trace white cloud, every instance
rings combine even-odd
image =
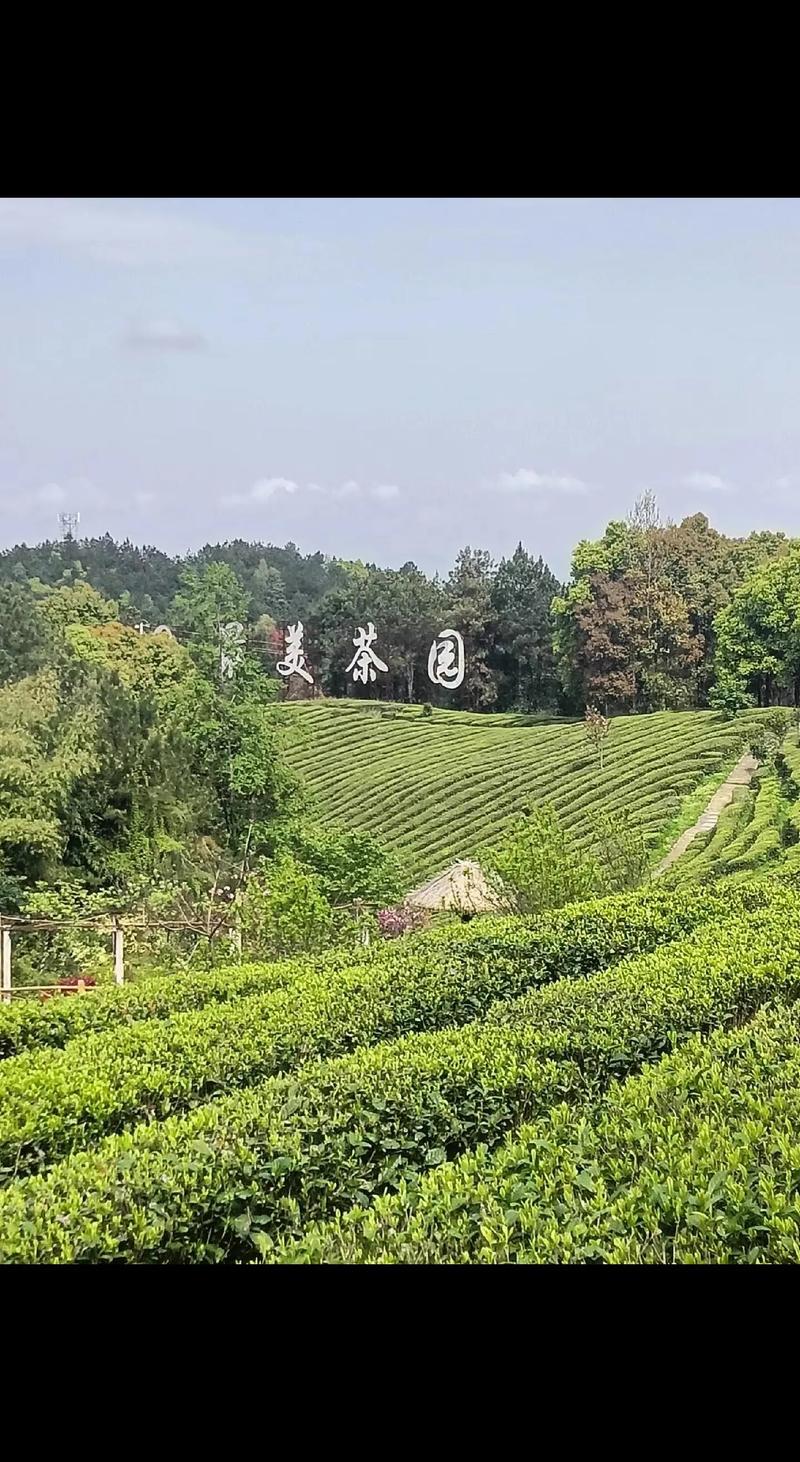
[[[50,518],[55,522],[56,515],[62,511],[82,513],[86,510],[99,510],[108,507],[108,495],[86,478],[72,478],[61,482],[51,481],[36,487],[22,488],[18,485],[2,490],[3,508],[17,517],[31,514],[40,519]]]
[[[61,506],[66,501],[67,493],[64,487],[57,483],[49,483],[36,490],[33,495],[35,501],[43,506]]]
[[[85,508],[101,508],[107,504],[107,494],[88,479],[82,478],[67,479],[60,483],[52,482],[45,484],[30,495],[34,503],[45,508],[57,509],[65,507],[72,511],[80,511]]]
[[[277,494],[282,492],[292,495],[299,491],[299,485],[295,481],[281,477],[275,477],[259,480],[251,487],[249,497],[255,501],[266,501]]]
[[[716,493],[727,493],[734,490],[732,485],[720,476],[702,471],[695,471],[682,478],[682,484],[699,492]]]
[[[207,343],[204,337],[199,333],[186,328],[174,320],[163,319],[151,321],[131,327],[123,342],[128,348],[165,350],[194,352],[204,349]]]
[[[503,472],[491,486],[504,492],[541,493],[553,492],[568,495],[581,495],[589,491],[588,483],[572,476],[549,473],[540,473],[530,468],[519,468],[515,473]]]
[[[235,492],[223,495],[219,501],[224,506],[240,506],[268,501],[280,493],[291,495],[307,493],[337,501],[358,497],[362,494],[362,487],[356,480],[350,479],[332,487],[314,482],[309,483],[304,486],[295,481],[281,476],[259,480],[246,492]],[[370,496],[379,501],[388,501],[400,496],[400,488],[394,484],[379,484],[367,490]]]
[[[775,479],[774,487],[781,491],[785,491],[791,487],[793,479],[791,475],[785,475]]]
[[[122,206],[102,200],[59,198],[0,198],[0,241],[27,247],[49,246],[102,263],[129,266],[168,266],[213,261],[233,262],[256,250],[259,242],[246,235],[211,224],[201,218],[138,206]]]
[[[147,490],[134,493],[134,505],[139,508],[145,508],[155,503],[157,499],[157,493]]]
[[[300,491],[299,483],[283,477],[273,477],[257,480],[247,492],[234,492],[221,495],[219,502],[223,507],[241,506],[250,504],[266,502],[281,492],[292,496]]]

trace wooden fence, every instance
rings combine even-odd
[[[106,935],[111,941],[115,984],[122,985],[125,980],[125,934],[135,930],[157,930],[194,935],[203,939],[226,937],[232,942],[240,959],[242,952],[242,934],[239,928],[223,920],[211,923],[188,920],[138,920],[121,916],[96,916],[83,919],[48,919],[31,916],[0,914],[0,1003],[10,1003],[13,994],[73,991],[86,986],[83,980],[67,985],[56,983],[45,986],[24,985],[13,988],[12,975],[13,936],[17,934],[57,932],[73,929],[83,929]],[[349,904],[336,906],[340,911],[354,911],[358,923],[362,915],[377,911],[380,905],[357,900]],[[361,944],[370,944],[369,928],[365,925],[361,933]]]
[[[106,935],[110,939],[114,970],[114,982],[121,986],[125,979],[125,934],[134,930],[161,930],[193,934],[201,938],[228,937],[236,945],[241,955],[241,932],[225,923],[216,923],[214,927],[186,920],[139,921],[120,917],[96,917],[84,919],[46,919],[14,915],[0,915],[0,1002],[8,1003],[14,994],[12,979],[13,935],[21,933],[61,932],[71,929],[83,929]],[[49,986],[18,986],[19,994],[47,990],[53,991],[79,988],[74,985],[65,986],[55,983]]]

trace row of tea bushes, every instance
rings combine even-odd
[[[31,1050],[63,1047],[75,1037],[147,1020],[157,1019],[285,987],[310,968],[335,969],[353,966],[353,954],[337,950],[321,955],[268,963],[248,963],[221,967],[209,972],[188,972],[151,976],[138,983],[101,987],[82,995],[59,996],[40,1001],[20,996],[10,1004],[0,1005],[0,1060]],[[371,958],[365,951],[364,963]]]
[[[714,712],[671,712],[615,718],[606,749],[604,775],[600,779],[580,723],[534,723],[517,715],[486,716],[450,711],[425,720],[416,708],[403,708],[389,720],[366,702],[313,701],[286,707],[286,715],[301,718],[308,739],[295,753],[296,764],[325,818],[374,832],[406,859],[412,879],[420,881],[501,836],[526,804],[543,799],[554,803],[578,843],[591,836],[591,817],[596,811],[624,805],[645,835],[657,834],[682,798],[704,777],[737,760],[742,738],[759,725],[766,713],[752,710],[727,721]]]
[[[158,1019],[285,987],[310,970],[334,971],[396,957],[399,945],[381,942],[357,954],[344,950],[268,964],[233,965],[205,973],[193,972],[151,977],[138,984],[101,988],[82,997],[55,998],[42,1002],[21,998],[9,1005],[0,1005],[0,1059],[38,1048],[60,1048],[78,1036],[150,1019]],[[704,895],[687,895],[675,904],[662,888],[573,905],[536,919],[483,917],[468,924],[450,923],[401,941],[404,955],[413,941],[414,949],[445,946],[500,955],[517,939],[524,943],[534,934],[549,957],[560,958],[562,930],[569,930],[569,953],[579,973],[596,966],[592,948],[600,919],[607,961],[633,948],[645,948],[714,916],[725,905]],[[578,932],[585,921],[585,937],[582,943]],[[641,932],[639,944],[635,943],[637,925]]]
[[[745,885],[733,899],[655,894],[578,905],[533,927],[493,920],[488,934],[466,930],[461,937],[425,939],[390,958],[348,969],[310,969],[282,988],[158,1020],[145,1021],[74,1039],[64,1048],[27,1051],[0,1064],[0,1169],[5,1182],[42,1167],[142,1119],[159,1119],[227,1090],[244,1087],[317,1058],[331,1057],[411,1032],[464,1024],[484,1014],[495,1001],[512,999],[533,986],[561,976],[578,977],[609,964],[630,952],[654,947],[707,919],[710,912],[764,906],[793,909],[797,899],[791,888],[766,883],[755,889]]]
[[[761,1012],[748,1028],[719,1034],[704,1044],[698,1038],[658,1065],[611,1090],[595,1112],[561,1105],[492,1154],[481,1148],[387,1197],[379,1197],[369,1209],[353,1209],[331,1222],[310,1227],[302,1240],[285,1242],[274,1256],[291,1263],[796,1263],[800,1262],[800,1012],[796,1007]]]
[[[218,1260],[273,1254],[275,1242],[292,1241],[283,1258],[369,1257],[373,1223],[390,1257],[386,1226],[396,1222],[396,1242],[427,1192],[425,1174],[478,1144],[495,1147],[513,1129],[564,1101],[583,1107],[612,1083],[701,1032],[745,1021],[768,1000],[800,995],[800,907],[703,928],[688,939],[582,981],[561,981],[491,1013],[490,1019],[460,1029],[417,1035],[313,1066],[159,1124],[149,1124],[107,1140],[95,1151],[77,1154],[46,1173],[11,1185],[0,1197],[0,1261],[11,1262]],[[302,1232],[313,1221],[374,1199],[376,1208],[332,1228]],[[398,1188],[397,1199],[380,1198]]]

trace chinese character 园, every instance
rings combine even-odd
[[[432,682],[450,690],[455,689],[463,683],[465,668],[464,644],[462,635],[456,630],[449,629],[441,632],[433,642],[430,649],[428,660],[428,676]]]

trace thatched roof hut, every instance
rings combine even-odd
[[[407,895],[406,902],[415,907],[438,911],[445,910],[472,913],[496,912],[500,910],[501,904],[497,894],[488,883],[479,864],[473,860],[458,860],[448,869]]]

